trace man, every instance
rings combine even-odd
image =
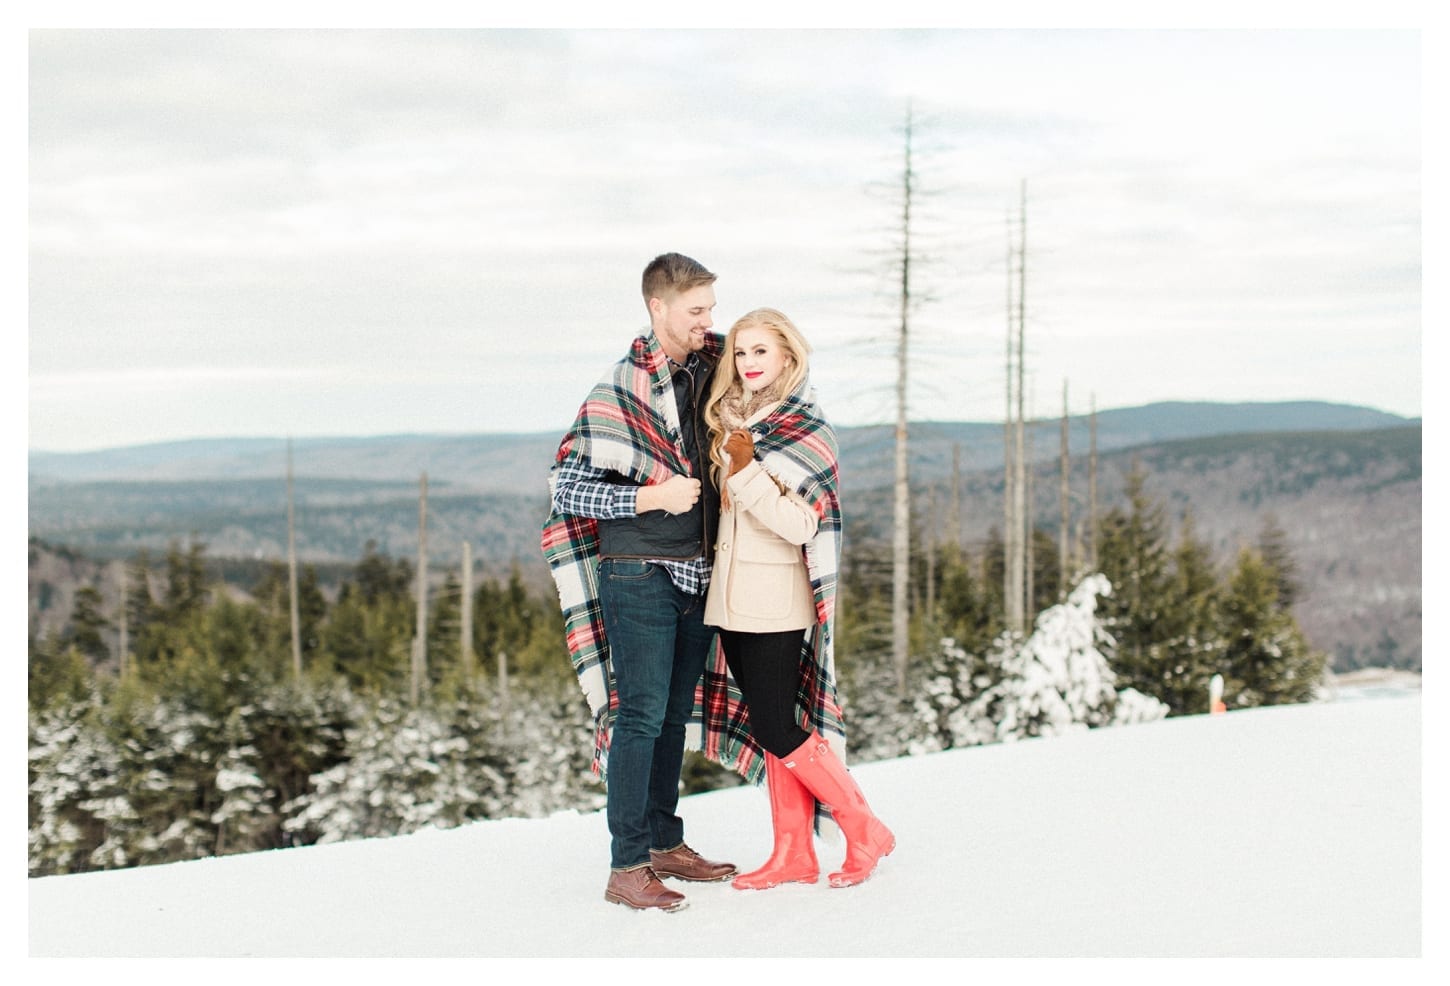
[[[690,258],[672,252],[656,258],[644,270],[642,285],[651,331],[635,339],[627,355],[591,391],[559,449],[549,480],[552,510],[541,541],[561,596],[571,657],[596,719],[595,766],[606,777],[606,812],[611,838],[611,867],[604,898],[633,908],[675,910],[685,905],[685,896],[663,885],[660,876],[693,881],[722,881],[736,874],[733,864],[705,860],[684,842],[683,823],[676,812],[687,725],[696,714],[696,693],[716,636],[702,620],[720,501],[710,476],[703,407],[722,342],[712,330],[715,275]]]

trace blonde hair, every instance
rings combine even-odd
[[[744,388],[735,363],[734,354],[738,332],[750,328],[768,328],[774,331],[787,355],[787,363],[775,385],[783,400],[796,391],[809,374],[808,358],[811,348],[802,333],[784,313],[772,308],[758,308],[740,317],[730,328],[724,341],[723,353],[707,399],[704,414],[709,436],[709,457],[717,478],[724,465],[721,449],[725,437],[720,405],[725,396],[738,387]]]

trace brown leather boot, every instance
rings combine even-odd
[[[642,910],[654,908],[666,911],[676,911],[687,905],[685,896],[666,887],[647,863],[622,870],[611,870],[604,896],[606,900]]]
[[[650,849],[651,867],[659,877],[670,877],[693,882],[713,882],[727,879],[735,875],[736,867],[732,863],[708,861],[704,858],[683,842],[672,849],[660,851]]]
[[[828,884],[836,888],[856,885],[870,877],[880,859],[893,851],[896,843],[894,835],[872,812],[861,790],[842,762],[834,754],[826,741],[814,733],[809,740],[783,760],[784,764],[817,799],[829,807],[847,842],[847,853],[842,869],[829,875]]]

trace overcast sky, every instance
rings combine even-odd
[[[29,37],[29,448],[79,450],[203,436],[563,431],[587,389],[647,323],[639,271],[657,252],[685,251],[717,272],[717,327],[762,304],[786,310],[815,345],[813,377],[827,412],[841,425],[893,420],[897,314],[890,251],[898,241],[904,118],[914,108],[916,182],[913,283],[925,302],[911,316],[911,414],[914,419],[1002,420],[1008,240],[1026,185],[1028,366],[1034,411],[1057,416],[1066,382],[1072,413],[1165,400],[1350,402],[1411,416],[1421,414],[1421,38],[1415,31],[874,30],[33,31]]]

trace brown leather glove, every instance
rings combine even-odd
[[[729,455],[729,470],[726,477],[738,474],[754,457],[754,445],[753,438],[747,430],[737,429],[728,436],[724,445],[724,451]]]
[[[753,438],[747,430],[737,430],[728,435],[723,448],[729,459],[728,471],[720,483],[721,507],[724,512],[730,510],[730,499],[724,479],[737,474],[753,458],[754,446]]]

